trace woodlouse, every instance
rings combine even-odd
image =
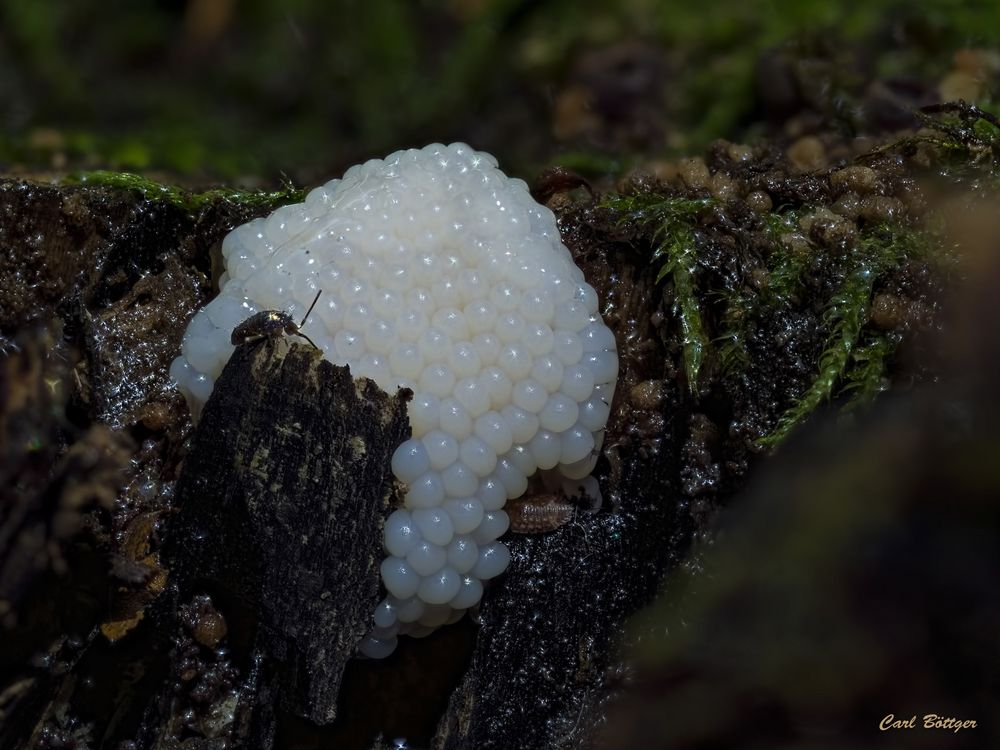
[[[528,534],[546,533],[557,529],[566,524],[572,517],[577,508],[577,504],[573,502],[560,492],[555,492],[528,496],[508,501],[504,509],[507,513],[510,521],[510,530],[515,533]]]

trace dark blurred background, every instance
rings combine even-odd
[[[982,103],[983,60],[965,80],[955,51],[991,46],[1000,35],[1000,4],[938,0],[919,3],[810,0],[765,3],[632,0],[610,3],[599,0],[374,0],[139,0],[22,2],[6,0],[0,4],[0,170],[19,173],[103,168],[164,173],[193,182],[273,183],[284,177],[305,184],[327,179],[352,163],[405,146],[459,139],[497,154],[510,171],[527,174],[547,163],[559,162],[591,175],[622,172],[640,158],[696,153],[714,138],[744,139],[771,134],[793,137],[802,133],[770,133],[797,107],[825,108],[845,129],[862,132],[872,123],[860,122],[862,108],[873,96],[895,105],[938,99],[915,82],[933,80]]]

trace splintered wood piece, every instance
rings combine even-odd
[[[397,492],[389,461],[396,447],[410,435],[406,411],[409,390],[390,397],[368,379],[353,380],[348,369],[322,360],[318,351],[272,337],[253,346],[239,346],[220,377],[204,410],[177,488],[178,517],[170,534],[169,561],[183,593],[205,588],[235,596],[248,608],[257,625],[255,657],[276,666],[277,690],[287,709],[321,724],[333,721],[343,667],[368,629],[379,594],[379,565],[382,558],[382,526]]]

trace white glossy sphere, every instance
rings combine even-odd
[[[451,517],[446,510],[438,508],[427,508],[413,511],[413,520],[420,532],[421,537],[430,544],[442,547],[449,543],[455,532]]]
[[[497,366],[492,365],[485,368],[478,379],[489,399],[492,409],[497,410],[510,403],[513,386],[513,382],[507,372]]]
[[[461,574],[467,573],[477,563],[479,549],[477,543],[468,536],[461,535],[455,537],[449,544],[446,552],[448,564]]]
[[[509,527],[509,518],[507,514],[501,510],[486,512],[482,521],[473,534],[473,538],[481,545],[492,541],[503,535]]]
[[[498,460],[496,469],[494,471],[494,475],[503,485],[506,491],[508,499],[513,499],[521,496],[527,488],[528,479],[509,458],[503,457]]]
[[[597,395],[593,395],[591,398],[581,404],[578,418],[581,425],[585,428],[594,432],[602,430],[607,421],[610,411],[610,406],[604,399]]]
[[[505,570],[510,560],[510,554],[506,546],[498,542],[490,542],[480,549],[479,557],[471,572],[472,576],[481,580],[493,578]]]
[[[472,432],[473,424],[472,418],[464,405],[454,398],[446,398],[441,403],[441,410],[439,422],[442,430],[458,440],[460,447]]]
[[[461,580],[461,584],[458,592],[449,603],[452,608],[459,609],[466,609],[478,603],[482,596],[483,592],[483,588],[481,580],[474,576],[464,576]]]
[[[397,623],[398,620],[396,612],[396,607],[388,598],[382,600],[376,608],[373,618],[375,626],[381,628],[388,628]]]
[[[554,433],[563,433],[576,423],[579,412],[579,407],[577,402],[571,398],[560,393],[556,393],[549,397],[538,415],[541,427]]]
[[[359,652],[368,658],[377,659],[382,659],[390,655],[395,649],[397,645],[397,640],[395,637],[388,639],[379,639],[369,635],[364,638],[358,647]]]
[[[431,468],[438,471],[450,465],[458,458],[459,448],[458,442],[453,435],[441,429],[435,429],[424,435],[422,441],[428,457]]]
[[[473,470],[457,460],[441,472],[446,496],[452,498],[468,497],[474,494],[478,485],[479,478]]]
[[[430,575],[440,569],[446,563],[446,553],[442,545],[426,541],[421,541],[407,554],[406,561],[417,575],[422,576]]]
[[[530,441],[529,446],[540,469],[546,470],[551,469],[558,464],[562,452],[561,441],[558,435],[546,430],[540,430]]]
[[[384,529],[384,545],[387,552],[392,555],[399,557],[404,557],[422,539],[409,511],[402,509],[396,509],[386,521]]]
[[[597,351],[595,352],[585,352],[582,356],[581,361],[593,372],[596,383],[613,383],[617,377],[618,369],[618,363],[617,354],[613,351]]]
[[[455,533],[462,534],[474,531],[481,524],[485,512],[482,501],[476,497],[469,497],[465,498],[450,498],[444,501],[444,507],[452,522]]]
[[[456,570],[446,567],[436,573],[425,578],[421,581],[418,593],[421,599],[430,604],[446,604],[458,593],[462,580]],[[483,564],[483,557],[481,553],[477,566]]]
[[[413,397],[408,407],[409,418],[414,437],[422,436],[439,425],[440,403],[438,397],[428,393],[417,392]]]
[[[510,427],[513,441],[517,445],[526,444],[537,432],[540,425],[538,417],[534,414],[512,405],[506,405],[500,412]]]
[[[593,433],[584,427],[577,425],[568,430],[561,438],[562,449],[560,457],[560,464],[572,464],[589,456],[595,445]]]
[[[534,455],[528,447],[523,445],[516,445],[503,457],[522,474],[526,477],[533,475],[538,468],[536,460]]]
[[[462,442],[460,449],[460,460],[474,472],[480,478],[488,476],[496,466],[497,454],[487,443],[475,436],[471,436]]]
[[[595,381],[593,372],[585,366],[577,364],[564,369],[562,382],[560,390],[565,395],[579,404],[588,398],[592,393]]]
[[[426,605],[419,597],[413,596],[402,600],[390,595],[389,599],[393,602],[397,619],[401,623],[411,623],[416,621],[423,615]]]
[[[399,598],[406,598],[415,594],[420,584],[420,577],[406,561],[396,557],[391,556],[382,561],[380,568],[383,582],[390,593]]]
[[[564,372],[565,368],[560,359],[554,355],[547,354],[536,358],[532,371],[532,377],[538,381],[545,389],[549,393],[555,393],[560,390],[562,385]]]
[[[491,405],[491,397],[486,383],[482,380],[482,376],[471,378],[465,378],[458,382],[454,390],[454,399],[464,407],[471,418],[475,419],[488,411]]]
[[[531,413],[537,413],[541,411],[545,405],[548,397],[548,393],[543,385],[533,378],[525,378],[517,383],[513,389],[513,402],[519,408]]]
[[[410,484],[404,499],[405,507],[413,509],[438,507],[445,497],[443,481],[439,472],[429,471]]]
[[[506,501],[506,491],[503,485],[496,477],[492,475],[480,482],[477,496],[481,501],[486,511],[493,511],[501,509],[504,505]]]
[[[393,454],[391,465],[394,475],[401,481],[407,483],[412,482],[424,474],[431,468],[428,453],[422,442],[418,440],[409,439],[400,445]]]

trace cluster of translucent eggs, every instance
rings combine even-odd
[[[462,144],[432,145],[352,167],[344,176],[310,192],[304,203],[289,206],[233,230],[222,243],[226,269],[220,282],[221,294],[193,317],[170,373],[197,416],[232,351],[231,329],[258,310],[284,310],[298,321],[321,289],[319,302],[301,329],[332,362],[349,366],[354,376],[368,376],[389,393],[406,386],[415,392],[408,411],[413,435],[395,451],[391,470],[408,487],[403,505],[386,519],[381,573],[387,594],[375,611],[373,629],[359,647],[363,654],[379,658],[393,651],[398,634],[419,636],[456,619],[481,599],[484,581],[503,573],[511,556],[499,538],[509,528],[504,503],[525,493],[529,477],[539,471],[549,486],[567,481],[573,494],[598,495],[591,473],[602,441],[618,369],[615,338],[599,316],[597,296],[560,240],[553,213],[532,199],[524,182],[504,176],[493,157]]]

